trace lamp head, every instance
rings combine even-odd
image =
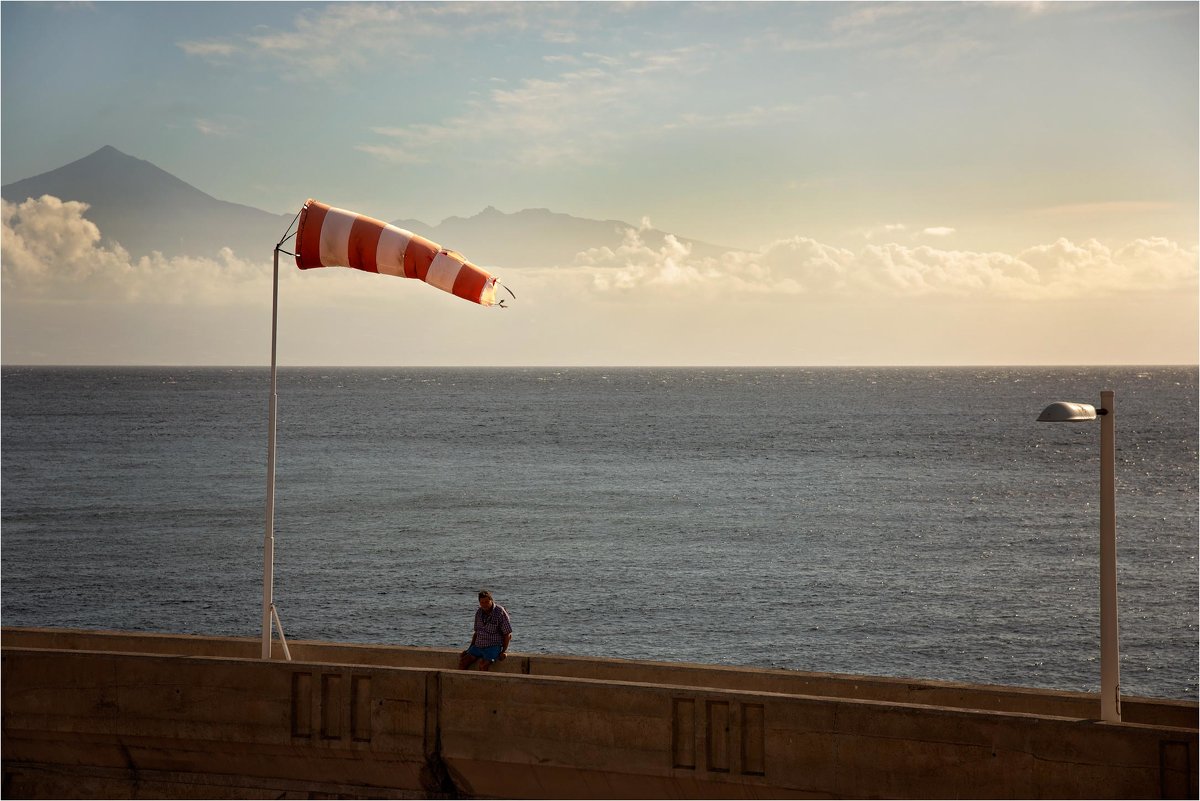
[[[1093,405],[1069,402],[1056,402],[1046,407],[1038,417],[1038,422],[1085,422],[1094,421],[1097,417],[1097,411]]]

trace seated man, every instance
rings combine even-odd
[[[482,662],[480,670],[488,670],[494,662],[505,659],[512,636],[512,629],[509,616],[505,608],[495,603],[489,590],[480,590],[478,594],[479,608],[475,611],[473,636],[469,648],[460,655],[459,669],[469,669],[477,662]]]

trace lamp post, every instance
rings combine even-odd
[[[1038,418],[1038,422],[1088,422],[1101,418],[1100,450],[1100,595],[1101,619],[1101,719],[1106,722],[1121,722],[1120,704],[1116,553],[1115,474],[1115,403],[1113,390],[1103,390],[1101,394],[1101,407],[1098,409],[1088,404],[1061,402],[1054,403],[1044,409]]]

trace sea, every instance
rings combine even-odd
[[[1099,405],[1100,390],[1115,390],[1121,683],[1123,694],[1195,700],[1198,676],[1198,368],[1149,366],[1036,368],[284,368],[279,371],[274,574],[276,604],[288,638],[462,648],[468,644],[478,589],[489,588],[513,618],[515,651],[778,668],[1089,691],[1099,690],[1099,423],[1039,424],[1041,408],[1059,399]],[[266,368],[4,368],[0,374],[0,618],[5,626],[52,626],[255,637],[260,636],[269,387]]]

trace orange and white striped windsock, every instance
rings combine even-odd
[[[309,199],[300,211],[296,240],[296,265],[301,269],[338,266],[349,267],[365,271],[417,279],[464,299],[486,306],[496,305],[495,289],[498,279],[465,259],[462,255],[410,232],[384,222]]]

